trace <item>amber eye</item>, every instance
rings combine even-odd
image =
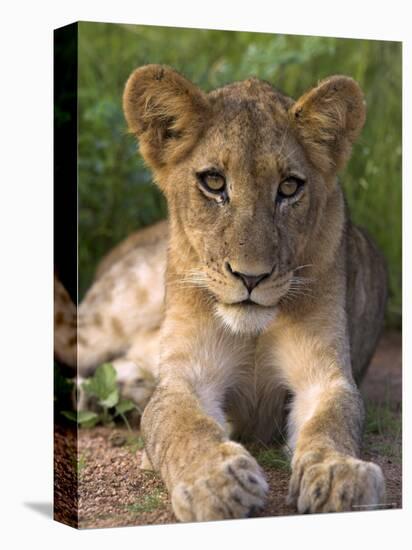
[[[212,170],[209,170],[195,174],[197,175],[197,177],[199,186],[203,193],[210,198],[212,198],[220,202],[227,200],[226,184],[226,180],[224,176],[220,173],[216,171]]]
[[[226,185],[225,178],[221,174],[213,172],[208,172],[201,174],[201,181],[204,186],[209,190],[213,192],[219,192],[223,191]]]
[[[277,199],[279,200],[295,197],[299,191],[304,184],[304,180],[296,177],[289,177],[280,183],[277,194]]]

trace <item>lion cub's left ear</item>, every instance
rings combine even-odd
[[[312,162],[323,172],[328,175],[340,171],[345,165],[351,153],[351,146],[358,136],[365,122],[366,110],[363,94],[357,82],[347,76],[332,76],[320,82],[318,86],[306,93],[293,104],[290,112],[293,122],[307,149]]]
[[[134,133],[139,141],[141,153],[148,165],[155,170],[179,161],[193,148],[205,126],[209,105],[206,95],[197,87],[181,75],[169,67],[161,65],[146,65],[135,70],[129,78],[126,84],[123,97],[123,106],[125,115],[130,131]]]

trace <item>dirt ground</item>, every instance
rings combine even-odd
[[[77,462],[75,458],[74,470],[78,472],[78,494],[55,516],[67,519],[73,524],[73,513],[78,502],[79,511],[78,526],[83,528],[172,523],[176,521],[171,508],[169,498],[164,486],[156,474],[139,469],[142,451],[142,441],[139,434],[129,432],[123,428],[97,428],[79,430]],[[402,506],[401,419],[402,373],[401,335],[397,333],[385,333],[382,338],[367,375],[361,387],[367,407],[367,418],[364,442],[363,458],[377,462],[383,470],[387,482],[386,508],[398,508]],[[296,514],[296,510],[285,503],[288,488],[289,472],[288,464],[276,448],[267,448],[252,446],[250,450],[264,469],[270,488],[267,504],[259,516],[272,516]],[[57,464],[56,483],[63,475],[68,482],[67,467],[73,469],[73,464]],[[55,434],[57,448],[68,445],[67,433],[59,431]]]

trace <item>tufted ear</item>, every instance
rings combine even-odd
[[[146,65],[135,70],[129,78],[126,84],[123,97],[123,106],[125,115],[130,131],[134,133],[139,141],[141,153],[148,165],[155,169],[180,160],[191,150],[202,132],[207,119],[208,101],[206,94],[185,78],[169,67],[158,65]]]
[[[292,121],[308,150],[312,162],[323,172],[330,175],[343,169],[350,156],[352,144],[358,136],[365,122],[366,110],[363,94],[358,84],[353,79],[343,76],[332,76],[320,82],[318,86],[309,91],[293,104],[290,112]]]

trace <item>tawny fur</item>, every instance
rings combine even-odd
[[[242,517],[264,502],[267,486],[260,468],[246,450],[228,439],[227,422],[235,436],[266,441],[286,439],[293,456],[289,498],[300,512],[338,511],[378,505],[384,497],[384,481],[379,466],[359,460],[363,420],[362,402],[356,385],[368,365],[382,326],[386,295],[386,275],[383,260],[367,235],[351,223],[336,173],[343,169],[365,120],[363,94],[354,80],[342,76],[330,77],[295,102],[276,91],[270,84],[254,79],[232,84],[206,94],[169,67],[150,65],[137,69],[126,83],[123,106],[129,127],[139,140],[140,150],[168,201],[169,221],[148,241],[136,234],[109,255],[79,310],[79,367],[86,371],[105,358],[125,355],[133,364],[145,364],[159,382],[141,418],[148,462],[160,473],[170,492],[175,515],[182,521]],[[218,170],[226,179],[227,201],[207,197],[199,185],[199,173],[208,169]],[[277,201],[278,185],[291,176],[306,180],[296,201]],[[265,276],[250,292],[239,275]],[[160,350],[152,355],[139,351],[140,343]],[[87,323],[98,315],[99,327]],[[137,295],[146,290],[141,303]]]

